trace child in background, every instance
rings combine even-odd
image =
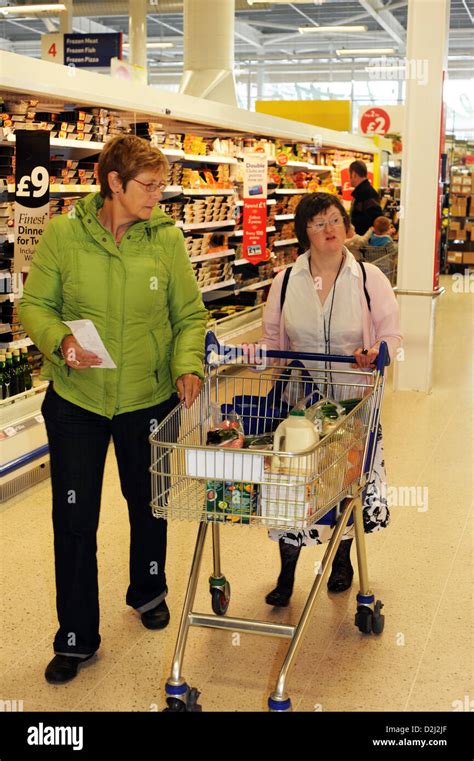
[[[361,246],[360,250],[360,254],[364,261],[375,263],[389,279],[394,286],[396,280],[398,249],[397,243],[393,241],[391,235],[393,227],[391,220],[384,216],[379,216],[374,221],[373,231],[371,233],[365,246]]]
[[[368,244],[368,240],[373,231],[371,226],[364,235],[360,235],[356,234],[354,226],[351,224],[345,241],[345,245],[351,252],[355,256],[356,260],[362,259],[361,250]]]
[[[368,240],[368,245],[373,246],[385,246],[393,242],[390,232],[393,227],[391,220],[384,216],[379,216],[374,220],[373,227],[373,231]]]

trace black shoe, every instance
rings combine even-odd
[[[164,599],[161,603],[154,608],[146,612],[141,615],[141,621],[146,628],[156,630],[164,629],[168,624],[170,620],[170,612]]]
[[[296,567],[301,548],[285,543],[281,538],[279,542],[281,565],[281,571],[277,581],[277,587],[266,596],[265,600],[267,604],[277,607],[286,607],[291,597],[293,590]]]
[[[94,654],[83,658],[71,656],[57,655],[54,657],[48,665],[45,671],[45,677],[47,682],[51,684],[62,684],[72,680],[77,676],[78,669],[81,664],[93,657]]]
[[[265,600],[267,604],[276,607],[287,607],[292,594],[293,589],[286,589],[277,586],[274,590],[267,594]]]
[[[351,587],[354,573],[350,559],[350,551],[353,539],[342,540],[340,544],[333,561],[331,574],[327,583],[328,591],[336,593],[343,592]]]

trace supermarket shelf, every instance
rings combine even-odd
[[[253,266],[258,266],[262,264],[268,263],[269,260],[263,260],[256,263],[252,262],[245,258],[239,258],[241,259],[234,260],[233,265],[237,265],[237,266],[246,264],[250,264]]]
[[[279,188],[269,192],[271,192],[281,195],[300,194],[306,194],[310,192],[306,189],[290,188],[285,189]]]
[[[94,192],[99,192],[100,186],[93,184],[60,184],[54,183],[50,185],[50,189],[49,191],[51,196],[58,195],[69,195],[88,194]],[[10,195],[15,193],[15,184],[3,185],[3,187],[0,181],[0,193],[7,191]]]
[[[277,203],[275,199],[267,199],[267,206],[274,205]],[[242,206],[244,205],[244,201],[243,200],[239,200],[235,202],[237,206]]]
[[[240,288],[237,290],[241,292],[257,290],[258,289],[266,286],[273,282],[273,278],[270,278],[259,282]]]
[[[226,196],[233,195],[237,192],[233,189],[184,189],[183,187],[182,191],[184,196]]]
[[[46,391],[49,384],[49,381],[41,381],[30,389],[19,393],[2,400],[0,400],[0,408],[5,409],[8,405],[13,404],[17,404],[21,401],[29,397],[32,397],[39,393]],[[15,406],[15,411],[17,408]]]
[[[269,156],[264,152],[250,152],[246,153],[241,153],[237,154],[236,159],[242,160],[249,157],[258,158],[267,158],[268,165],[274,165],[276,162],[276,158]]]
[[[63,154],[68,157],[72,152],[76,158],[81,158],[95,154],[101,151],[104,147],[104,143],[97,141],[90,141],[73,139],[55,138],[50,138],[50,145],[51,149],[58,149]],[[0,144],[6,145],[11,144],[16,142],[16,134],[10,134],[0,142]]]
[[[274,267],[273,270],[274,273],[278,273],[294,266],[294,262],[292,262],[287,264],[286,265]]]
[[[2,343],[0,340],[0,348],[8,350],[14,349],[18,349],[34,345],[34,344],[31,338],[27,337],[27,338],[17,340],[7,343]]]
[[[289,245],[293,245],[299,242],[297,238],[292,238],[290,239],[275,241],[273,244],[274,247],[280,247]]]
[[[178,160],[183,158],[184,156],[184,151],[177,149],[171,149],[161,148],[157,146],[162,153],[170,159],[173,159]]]
[[[238,339],[237,343],[241,343],[245,339],[255,340],[255,336],[252,333],[257,330],[261,330],[263,313],[263,305],[261,304],[256,306],[216,320],[210,319],[207,327],[214,332],[219,341],[226,345]]]
[[[182,158],[186,162],[194,163],[215,164],[238,164],[237,159],[234,157],[225,156],[203,155],[183,154]]]
[[[242,237],[244,232],[243,230],[238,230],[231,233],[231,237]],[[271,226],[266,228],[266,232],[268,233],[272,232],[276,232],[276,228],[273,226]]]
[[[181,194],[183,190],[182,186],[176,185],[168,185],[164,190],[162,194],[162,198],[168,197]]]
[[[227,257],[235,255],[235,249],[227,249],[220,251],[216,252],[212,252],[207,254],[191,257],[190,258],[190,262],[197,262],[220,258]]]
[[[205,293],[219,289],[221,289],[235,285],[235,279],[230,279],[225,281],[217,283],[212,284],[207,286],[204,286],[200,289],[201,293]]]
[[[210,188],[198,188],[200,189],[185,188],[182,186],[177,185],[175,186],[167,186],[163,192],[163,196],[179,195],[190,196],[226,196],[235,194],[235,189],[222,189],[218,188],[214,189]]]
[[[280,221],[293,220],[294,218],[294,214],[281,214],[279,215],[275,215],[275,221]]]
[[[216,229],[229,226],[235,226],[236,222],[234,218],[230,220],[224,220],[213,222],[206,222],[190,224],[185,224],[182,222],[177,222],[175,226],[185,231],[201,230],[212,229]]]
[[[290,161],[285,165],[283,165],[283,168],[287,168],[304,169],[311,171],[315,171],[328,172],[332,171],[332,168],[327,166],[322,165],[318,165],[311,162],[299,161]]]

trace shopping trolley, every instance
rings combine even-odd
[[[386,276],[389,280],[392,286],[396,286],[397,282],[398,257],[398,253],[383,253],[384,248],[373,246],[367,246],[361,249],[361,253],[363,257],[363,262],[368,262],[378,267]]]
[[[383,606],[370,590],[365,545],[361,495],[372,471],[384,385],[384,368],[389,362],[387,347],[382,341],[374,370],[351,369],[349,363],[355,363],[354,357],[274,351],[268,351],[260,356],[260,366],[255,367],[244,347],[223,347],[211,332],[206,337],[206,376],[201,393],[189,409],[181,402],[151,434],[152,509],[156,518],[198,521],[199,527],[170,676],[166,685],[167,711],[199,711],[198,690],[188,686],[182,674],[182,665],[189,629],[193,626],[290,638],[290,645],[274,690],[268,701],[269,711],[291,711],[291,702],[286,689],[288,677],[348,522],[353,518],[359,575],[355,624],[362,633],[381,634],[384,625]],[[221,568],[220,524],[285,530],[308,529],[335,510],[339,511],[335,528],[298,623],[294,625],[227,617],[230,595],[230,585]],[[242,422],[245,434],[270,435],[297,401],[300,406],[329,397],[345,407],[347,413],[336,420],[317,444],[297,453],[271,451],[257,441],[257,449],[205,446],[216,408],[224,418],[234,417]],[[209,580],[213,615],[193,610],[204,545],[209,523],[212,527],[213,572]]]

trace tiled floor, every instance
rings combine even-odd
[[[434,392],[430,395],[386,392],[383,417],[389,482],[391,486],[427,487],[428,507],[392,507],[392,521],[388,530],[367,538],[371,584],[385,604],[386,626],[381,637],[361,635],[354,626],[354,589],[336,597],[323,593],[297,661],[289,686],[295,711],[404,711],[451,711],[455,701],[474,696],[472,673],[473,440],[472,436],[474,295],[453,293],[447,278],[448,293],[440,300],[437,321]],[[196,524],[170,523],[168,573],[172,622],[163,633],[144,630],[137,615],[125,605],[128,561],[128,521],[125,503],[121,495],[113,455],[107,461],[99,539],[102,641],[100,652],[72,683],[58,688],[46,684],[42,672],[51,655],[51,642],[56,627],[49,483],[44,483],[7,503],[1,511],[1,698],[23,700],[25,710],[151,711],[163,707],[163,686],[169,671],[197,528]],[[183,672],[189,682],[201,689],[203,710],[264,711],[287,646],[283,640],[213,631],[191,629]],[[322,548],[304,550],[298,569],[297,586],[290,609],[273,612],[262,600],[277,576],[277,548],[262,531],[238,527],[222,531],[223,567],[234,588],[229,615],[281,621],[294,621],[304,603]],[[206,581],[212,558],[207,547],[196,609],[210,612]]]

